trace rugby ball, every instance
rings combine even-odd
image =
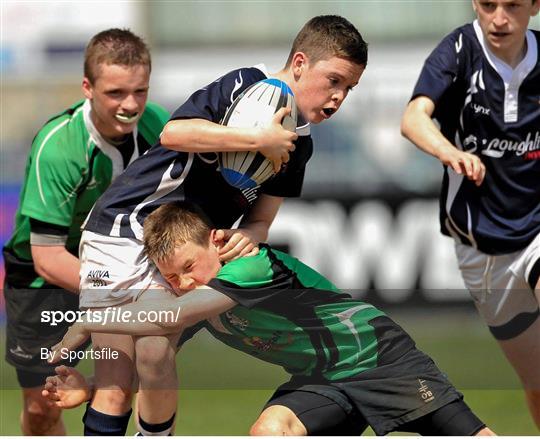
[[[268,126],[271,122],[274,114],[283,107],[291,107],[291,114],[284,118],[282,124],[285,129],[294,132],[297,124],[297,110],[292,91],[285,82],[273,78],[269,78],[258,82],[250,86],[237,97],[225,114],[222,124],[231,127],[261,127]],[[259,152],[223,152],[218,154],[220,171],[224,179],[231,185],[242,190],[257,187],[274,175],[272,162]]]

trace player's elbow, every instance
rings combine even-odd
[[[178,140],[178,134],[175,125],[176,121],[172,121],[167,123],[164,127],[162,132],[160,136],[160,142],[163,146],[167,148],[171,148],[179,143]]]
[[[54,258],[50,258],[39,256],[35,257],[33,252],[34,269],[37,274],[44,279],[47,283],[54,284],[55,277],[54,274]]]
[[[189,142],[189,138],[187,138],[186,134],[186,130],[183,129],[183,121],[179,120],[174,120],[167,123],[164,128],[162,132],[160,137],[160,141],[161,145],[169,149],[172,149],[178,151],[182,151],[186,150],[186,147]]]
[[[405,111],[405,112],[402,117],[401,122],[400,128],[401,134],[404,137],[410,140],[411,136],[411,132],[413,124],[413,117],[411,107],[410,109],[410,105]]]
[[[41,246],[31,245],[31,253],[34,265],[34,271],[48,283],[55,285],[57,285],[58,278],[62,276],[62,265],[58,262],[64,254],[68,252],[63,246]]]

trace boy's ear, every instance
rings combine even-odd
[[[291,64],[291,68],[295,76],[300,76],[304,70],[308,68],[309,66],[309,59],[305,53],[301,52],[296,52],[293,56]]]
[[[82,83],[82,89],[84,96],[88,99],[92,99],[93,97],[93,87],[90,81],[87,77],[84,77]]]
[[[220,247],[224,245],[225,238],[225,234],[224,230],[220,229],[212,229],[210,233],[210,243]]]

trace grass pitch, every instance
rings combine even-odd
[[[497,345],[475,314],[471,313],[422,310],[422,313],[388,313],[414,337],[419,347],[431,356],[456,386],[465,395],[465,399],[479,417],[500,435],[538,435],[538,431],[531,420],[516,376],[504,358]],[[211,338],[207,333],[201,333],[187,344],[177,356],[178,366],[182,387],[180,391],[176,435],[246,435],[250,426],[275,387],[287,380],[287,375],[279,367],[270,365],[233,350]],[[21,400],[13,368],[2,361],[0,365],[0,435],[20,435],[18,423]],[[78,408],[64,413],[68,434],[82,435],[81,419],[84,408]],[[93,367],[87,361],[79,367],[89,373]],[[3,358],[4,344],[2,331],[2,344],[0,349]],[[132,424],[127,434],[133,434],[135,430]]]

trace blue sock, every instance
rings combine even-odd
[[[84,429],[84,436],[124,436],[126,433],[129,420],[132,410],[130,409],[126,414],[120,415],[110,415],[102,413],[94,409],[88,403],[86,411],[83,417]]]
[[[141,418],[139,413],[139,420],[140,432],[144,436],[170,436],[175,417],[175,413],[169,420],[159,424],[152,424],[148,423]]]

